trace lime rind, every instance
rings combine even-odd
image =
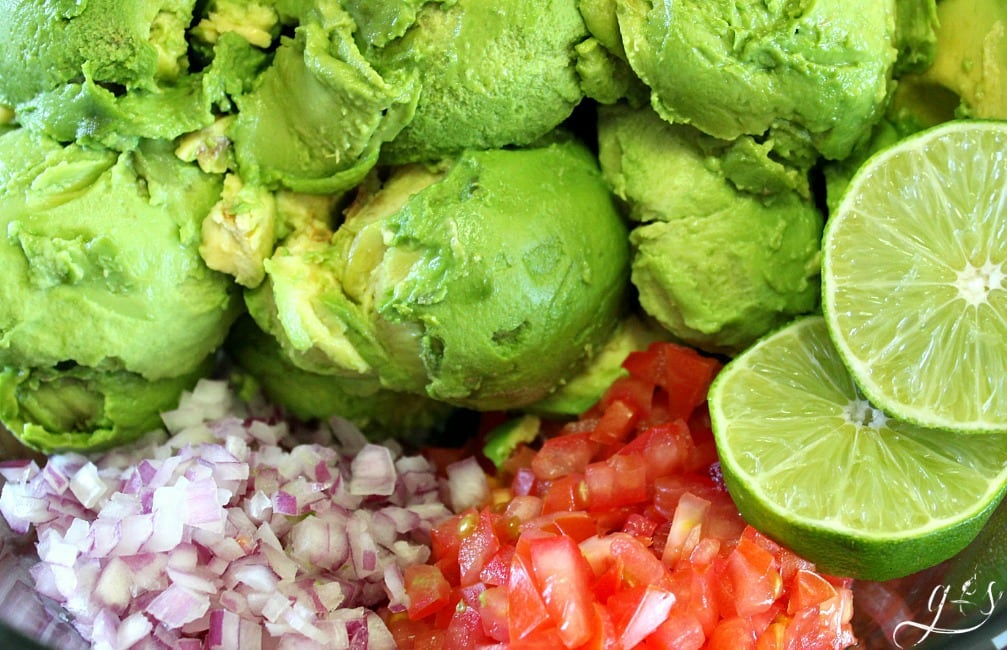
[[[880,580],[906,575],[943,561],[967,545],[1002,499],[1007,485],[1007,436],[964,436],[892,420],[865,400],[832,343],[822,317],[812,316],[800,320],[764,338],[725,367],[710,389],[710,410],[725,481],[743,516],[756,527],[831,573]]]
[[[840,204],[827,223],[823,237],[822,307],[834,343],[860,388],[870,401],[899,419],[924,426],[966,433],[1007,433],[1007,233],[1007,122],[973,121],[949,122],[897,143],[868,160],[852,180]]]

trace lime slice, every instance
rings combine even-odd
[[[836,346],[866,396],[890,415],[925,426],[964,432],[1007,432],[1007,217],[1007,122],[953,121],[910,137],[875,155],[860,168],[826,226],[823,241],[823,311]]]
[[[876,580],[901,577],[943,561],[960,551],[974,538],[1002,498],[1007,484],[1007,435],[964,435],[927,429],[889,418],[863,397],[833,345],[823,318],[811,315],[765,337],[726,365],[709,390],[710,413],[725,482],[742,515],[755,527],[833,574]]]

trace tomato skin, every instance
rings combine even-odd
[[[590,592],[591,570],[575,542],[566,535],[536,538],[530,542],[529,550],[534,580],[538,586],[548,612],[567,648],[574,648],[588,642],[590,638],[593,618],[593,599]]]
[[[678,607],[673,607],[667,618],[646,640],[646,650],[700,650],[705,642],[706,638],[702,625],[694,616]]]
[[[436,565],[409,565],[404,570],[404,583],[406,592],[409,597],[408,614],[411,619],[418,620],[426,617],[436,612],[448,604],[451,593],[451,586],[440,570]]]
[[[474,528],[468,532],[460,539],[457,552],[458,560],[460,585],[464,587],[478,583],[481,579],[480,575],[485,565],[497,552],[500,548],[500,543],[494,527],[494,518],[487,508],[478,513]]]
[[[622,442],[632,431],[641,416],[641,409],[630,401],[615,398],[607,404],[593,431],[589,434],[589,438],[593,441],[603,445],[611,445]]]
[[[508,597],[508,636],[512,645],[528,637],[534,632],[549,622],[549,613],[537,586],[532,577],[529,565],[521,553],[515,553],[512,559],[507,587]]]
[[[576,433],[547,438],[541,448],[535,456],[531,463],[532,470],[538,480],[554,480],[575,473],[582,473],[595,454],[599,445],[590,439],[590,433]]]

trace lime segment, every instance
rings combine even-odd
[[[1007,432],[1007,122],[951,121],[902,141],[869,159],[859,170],[827,224],[823,239],[823,311],[835,344],[861,389],[871,402],[895,417],[925,426],[965,432]]]
[[[1007,488],[1007,435],[964,435],[927,429],[889,418],[864,398],[833,345],[823,318],[811,315],[764,338],[725,366],[711,388],[708,402],[725,482],[742,515],[755,527],[817,564],[824,571],[863,579],[882,580],[906,575],[941,562],[961,550],[976,536]]]

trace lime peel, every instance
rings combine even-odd
[[[726,365],[711,387],[709,397],[711,418],[726,485],[744,518],[757,528],[816,564],[820,570],[861,579],[882,580],[904,576],[936,564],[956,554],[976,536],[1007,490],[1007,436],[964,435],[924,428],[888,417],[864,398],[831,341],[822,316],[804,317],[764,338]]]

